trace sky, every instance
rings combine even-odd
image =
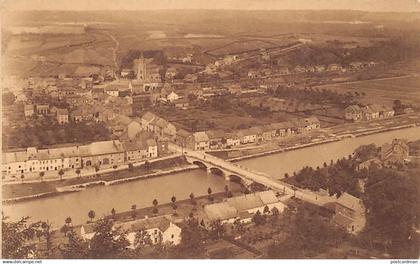
[[[0,7],[4,10],[116,10],[120,9],[137,10],[162,9],[231,9],[235,10],[239,9],[252,10],[279,10],[322,9],[345,9],[387,12],[391,11],[404,12],[420,11],[420,0],[0,0]]]

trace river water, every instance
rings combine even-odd
[[[160,204],[169,202],[174,194],[178,200],[187,199],[192,191],[197,196],[206,195],[208,187],[212,188],[213,192],[223,191],[226,184],[230,186],[231,190],[239,190],[240,186],[231,182],[226,182],[224,178],[208,174],[202,170],[197,169],[189,171],[180,172],[169,175],[108,186],[95,186],[83,191],[11,204],[3,205],[4,214],[15,220],[23,216],[30,216],[32,221],[41,220],[48,220],[55,227],[61,226],[67,216],[71,216],[74,224],[82,224],[88,220],[87,214],[89,210],[94,210],[97,216],[108,214],[113,207],[117,211],[128,211],[134,203],[139,208],[152,206],[152,201],[156,198]],[[322,166],[323,162],[329,163],[331,159],[335,160],[349,155],[360,145],[374,143],[378,145],[389,142],[394,138],[406,138],[410,140],[420,139],[420,127],[387,132],[356,138],[351,138],[336,142],[251,159],[241,161],[237,163],[249,168],[266,173],[275,178],[282,178],[285,172],[290,174],[300,169],[304,166]]]
[[[275,179],[279,179],[284,178],[284,174],[287,173],[290,175],[295,171],[297,172],[305,166],[322,167],[324,162],[330,163],[331,159],[335,161],[339,158],[347,157],[359,146],[374,143],[379,146],[387,142],[391,142],[394,138],[404,138],[411,141],[420,139],[420,127],[403,129],[354,138],[348,138],[340,141],[308,147],[287,152],[285,152],[239,161],[237,163],[254,170],[266,173]]]

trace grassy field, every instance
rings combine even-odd
[[[392,106],[394,99],[399,99],[404,103],[411,103],[420,106],[420,76],[408,76],[399,78],[371,80],[356,82],[326,85],[319,87],[335,90],[340,93],[353,92],[364,93],[365,95],[360,97],[360,101],[364,103],[377,103]]]

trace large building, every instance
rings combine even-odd
[[[263,213],[266,206],[271,214],[272,209],[275,208],[280,212],[283,212],[285,205],[278,199],[273,191],[269,189],[269,191],[258,192],[235,197],[229,198],[224,202],[207,205],[204,208],[208,222],[216,221],[218,220],[224,223],[233,223],[236,219],[240,219],[242,222],[246,223],[251,221],[253,215],[258,212]]]
[[[132,89],[134,93],[143,92],[149,92],[155,90],[162,82],[160,71],[160,67],[153,63],[153,58],[144,58],[143,52],[139,58],[134,60],[133,65],[133,70],[136,76],[136,80],[132,84]]]
[[[115,140],[94,142],[86,145],[75,145],[51,148],[47,149],[38,149],[33,147],[22,150],[11,152],[6,152],[2,154],[2,172],[6,175],[11,175],[39,172],[66,170],[97,167],[100,168],[109,168],[127,163],[137,162],[143,160],[158,157],[158,148],[156,140],[150,138],[139,141],[129,141],[121,143],[119,140]]]

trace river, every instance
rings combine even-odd
[[[97,186],[91,187],[83,191],[63,194],[57,196],[49,197],[3,205],[3,210],[6,216],[9,216],[13,220],[17,220],[24,216],[30,216],[32,221],[44,220],[48,219],[53,227],[58,227],[64,224],[64,218],[70,216],[74,225],[85,223],[88,219],[87,215],[90,210],[94,210],[97,217],[109,214],[113,207],[118,212],[125,211],[129,211],[134,203],[138,208],[151,207],[153,199],[157,199],[160,204],[171,202],[171,197],[174,196],[179,200],[188,199],[191,192],[196,196],[208,195],[207,191],[210,186],[213,193],[224,191],[225,184],[229,186],[230,190],[235,191],[242,189],[240,185],[232,182],[227,181],[222,177],[210,174],[203,170],[199,169],[192,170],[146,179],[107,186]]]
[[[187,199],[192,191],[197,196],[206,195],[208,187],[212,188],[213,192],[219,192],[224,190],[224,186],[228,183],[232,190],[239,190],[240,186],[231,182],[226,182],[224,178],[208,174],[204,171],[197,169],[158,177],[108,186],[95,186],[83,191],[11,204],[3,205],[4,214],[15,220],[23,216],[31,216],[31,221],[42,220],[48,220],[55,227],[61,226],[67,216],[71,216],[74,224],[82,224],[88,219],[87,214],[89,210],[94,210],[97,216],[108,214],[113,207],[117,211],[128,211],[134,203],[139,208],[151,206],[153,199],[157,199],[161,204],[170,202],[170,198],[175,195],[178,200]],[[296,150],[236,162],[253,170],[260,171],[270,175],[274,178],[282,178],[286,172],[290,174],[300,169],[304,166],[322,166],[323,162],[329,163],[331,159],[335,160],[350,155],[359,145],[374,143],[378,145],[389,142],[394,138],[406,138],[410,140],[420,139],[420,127],[416,127],[370,135],[357,138],[351,138],[336,142],[304,148]]]
[[[410,141],[415,140],[420,140],[420,127],[413,127],[415,128],[410,128],[380,133],[354,138],[347,138],[340,141],[303,148],[291,151],[285,152],[239,161],[236,163],[257,171],[263,172],[275,179],[279,179],[284,178],[285,173],[293,174],[293,172],[301,169],[305,166],[311,166],[313,167],[322,166],[324,162],[330,163],[331,159],[335,161],[339,158],[347,157],[359,146],[374,143],[379,146],[387,142],[391,142],[393,138],[405,138]]]

